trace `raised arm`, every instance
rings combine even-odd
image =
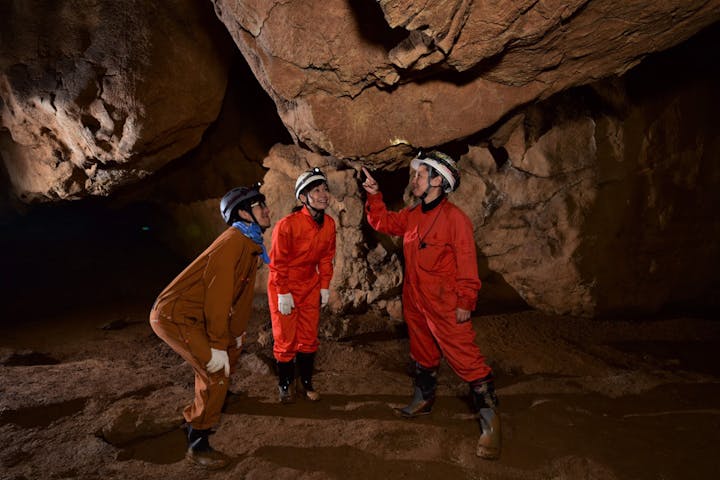
[[[367,198],[365,208],[367,219],[372,228],[382,233],[393,235],[402,236],[405,232],[407,224],[407,210],[403,210],[399,212],[394,212],[388,211],[380,192],[378,183],[366,168],[362,166],[362,171],[366,174],[366,179],[362,185],[368,195]]]

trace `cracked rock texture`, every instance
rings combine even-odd
[[[108,2],[31,0],[26,2],[6,2],[0,8],[2,39],[0,46],[0,105],[3,130],[0,147],[7,172],[17,196],[26,201],[77,198],[89,195],[107,195],[125,184],[137,182],[199,144],[201,136],[219,112],[227,81],[227,64],[222,45],[208,25],[214,18],[192,0]]]
[[[263,179],[275,221],[291,210],[293,179],[306,167],[318,165],[327,170],[335,200],[329,212],[338,223],[338,252],[331,305],[335,312],[363,312],[374,307],[394,318],[402,316],[397,294],[402,281],[402,257],[398,240],[374,235],[364,222],[357,172],[361,164],[373,167],[394,209],[410,202],[405,189],[409,161],[419,148],[442,148],[459,160],[464,180],[453,198],[474,221],[483,289],[479,308],[493,303],[563,314],[596,315],[621,310],[656,311],[675,304],[717,305],[720,220],[711,205],[718,205],[720,134],[716,123],[720,0],[620,1],[616,0],[522,1],[295,0],[128,2],[31,0],[0,5],[0,155],[2,155],[0,215],[18,205],[95,197],[157,202],[170,235],[169,246],[191,258],[223,228],[217,217],[217,201],[229,187]]]

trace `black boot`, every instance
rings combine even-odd
[[[495,392],[492,374],[470,383],[470,390],[476,415],[480,425],[481,435],[478,441],[477,446],[476,455],[482,458],[491,460],[499,458],[501,449],[501,427],[500,418],[497,408],[499,403]]]
[[[416,363],[413,398],[409,404],[402,408],[396,409],[397,413],[406,418],[410,418],[430,414],[435,398],[435,392],[437,384],[437,368],[426,368]]]
[[[278,371],[278,379],[279,401],[285,404],[294,402],[294,393],[292,388],[295,375],[295,365],[294,361],[286,362],[281,362],[277,361]]]
[[[317,401],[320,399],[320,395],[314,388],[312,384],[312,379],[314,368],[315,353],[306,353],[298,352],[296,356],[300,377],[302,390],[303,390],[306,398],[312,401]]]
[[[229,464],[230,460],[226,455],[213,449],[209,444],[209,435],[213,433],[210,429],[204,429],[202,430],[194,429],[189,424],[187,428],[188,436],[188,449],[186,453],[186,459],[198,465],[208,469],[220,469],[225,467]]]

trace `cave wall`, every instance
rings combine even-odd
[[[137,182],[198,145],[205,130],[217,117],[227,85],[228,57],[233,48],[213,26],[216,22],[208,5],[193,0],[104,2],[80,1],[31,0],[19,2],[4,2],[0,7],[0,89],[2,128],[0,132],[0,151],[15,196],[25,202],[48,201],[108,195],[124,185]]]
[[[110,198],[117,206],[154,203],[153,230],[161,232],[168,246],[190,260],[225,227],[217,216],[217,200],[232,186],[263,180],[275,222],[292,208],[294,178],[307,166],[322,166],[330,176],[334,202],[329,212],[338,222],[338,252],[331,305],[336,312],[360,312],[373,307],[399,318],[402,257],[399,241],[376,234],[365,224],[357,172],[362,163],[375,169],[394,209],[410,202],[406,190],[408,162],[419,148],[440,148],[456,156],[463,173],[462,187],[452,197],[473,219],[482,281],[481,309],[530,307],[553,313],[595,315],[619,311],[653,312],[670,305],[717,306],[718,215],[711,205],[718,205],[718,129],[712,119],[717,99],[720,1],[619,2],[611,0],[560,2],[441,2],[422,8],[413,2],[344,0],[297,2],[254,1],[92,2],[34,0],[0,5],[0,152],[3,162],[0,216],[25,211],[38,202],[56,202],[97,196]]]

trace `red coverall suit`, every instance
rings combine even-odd
[[[320,289],[328,289],[333,273],[333,260],[336,248],[335,238],[336,232],[334,220],[329,215],[324,216],[322,227],[314,220],[305,206],[300,210],[289,214],[276,224],[273,231],[269,265],[268,294],[274,340],[273,354],[277,361],[282,362],[292,361],[297,352],[308,353],[316,352],[319,344],[317,337],[320,312]],[[284,294],[291,293],[295,306],[289,315],[282,315],[278,309],[278,293]]]
[[[379,232],[403,237],[403,248],[405,260],[405,275],[403,289],[403,310],[409,333],[411,358],[427,369],[438,367],[442,354],[459,377],[468,382],[482,378],[492,372],[485,362],[485,358],[474,341],[475,333],[471,322],[457,323],[456,308],[473,311],[481,284],[478,275],[472,224],[464,212],[446,199],[428,212],[423,212],[419,205],[396,212],[388,211],[380,193],[368,196],[366,203],[366,213],[369,224]]]
[[[211,357],[211,348],[227,350],[232,374],[240,354],[235,339],[245,332],[251,311],[255,278],[262,248],[235,228],[229,227],[196,259],[169,284],[158,297],[150,315],[150,324],[155,333],[190,364],[195,374],[195,399],[184,411],[185,420],[196,430],[209,429],[219,422],[229,382],[222,369],[212,374],[208,373],[206,366]]]

